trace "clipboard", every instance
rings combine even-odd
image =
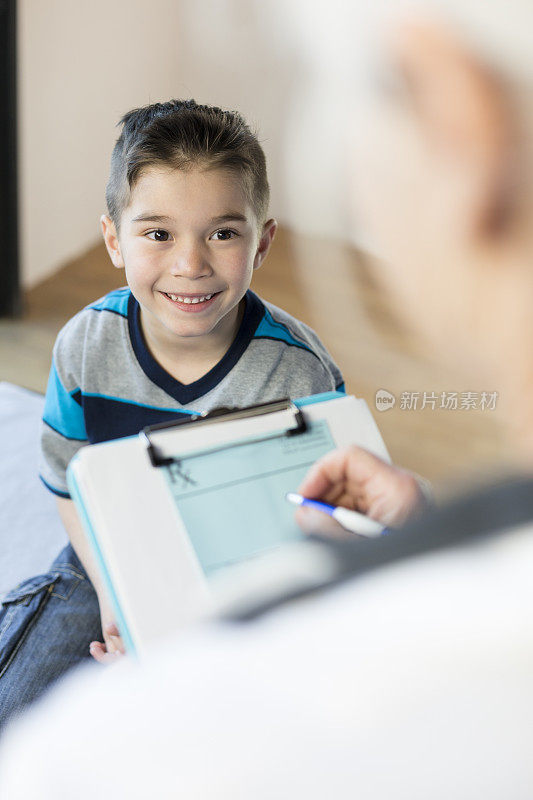
[[[241,408],[220,407],[201,415],[193,415],[188,419],[162,423],[145,427],[139,434],[145,441],[149,458],[153,467],[171,466],[179,461],[178,455],[170,456],[162,456],[150,437],[155,432],[174,430],[181,426],[187,425],[187,433],[195,433],[198,425],[202,424],[202,431],[206,430],[206,424],[210,424],[223,422],[227,425],[232,422],[255,419],[264,415],[288,412],[294,417],[294,426],[290,425],[287,429],[257,437],[249,443],[260,443],[271,438],[284,437],[289,437],[306,433],[308,428],[305,418],[296,404],[289,399],[283,399]],[[236,441],[206,449],[205,454],[241,446],[242,442]]]
[[[333,392],[293,401],[285,399],[242,409],[218,409],[204,416],[151,426],[135,436],[80,448],[66,472],[68,483],[116,613],[116,620],[128,652],[142,656],[156,640],[201,617],[216,613],[216,587],[221,575],[233,573],[246,583],[247,563],[256,567],[261,558],[279,550],[280,556],[303,537],[293,520],[294,509],[284,500],[286,491],[295,490],[314,460],[335,447],[357,443],[389,461],[385,445],[364,400]]]

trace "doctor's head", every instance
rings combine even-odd
[[[533,450],[533,131],[533,51],[529,34],[533,28],[533,4],[526,0],[425,0],[416,3],[360,0],[352,4],[339,2],[337,28],[329,40],[326,32],[321,40],[324,68],[345,85],[346,108],[342,109],[342,147],[346,155],[346,183],[352,239],[361,242],[378,257],[378,270],[409,325],[422,336],[433,352],[438,350],[504,396],[529,430]]]

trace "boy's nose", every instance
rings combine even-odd
[[[209,275],[213,273],[205,252],[199,247],[187,246],[179,249],[175,254],[170,269],[171,274],[175,276],[183,276],[192,279]]]

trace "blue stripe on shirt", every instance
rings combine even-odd
[[[54,361],[52,362],[46,394],[43,416],[44,422],[67,439],[83,441],[87,439],[83,409],[73,396],[79,393],[78,388],[69,393],[62,384],[56,369]]]
[[[289,345],[298,347],[306,350],[316,355],[312,349],[307,345],[295,338],[287,326],[279,322],[275,321],[269,311],[265,307],[265,313],[254,334],[254,338],[268,338],[283,341]]]
[[[130,294],[130,290],[128,286],[111,292],[104,297],[99,299],[94,303],[88,306],[88,308],[97,311],[108,311],[127,317],[128,302]]]

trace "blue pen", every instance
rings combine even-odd
[[[368,537],[374,537],[379,536],[383,532],[384,526],[364,515],[346,508],[335,506],[319,501],[306,498],[299,494],[290,492],[286,494],[286,499],[291,503],[315,509],[331,516],[337,520],[344,528],[360,535]]]

